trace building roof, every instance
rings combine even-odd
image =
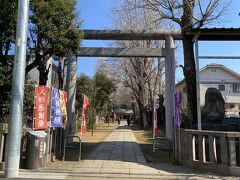
[[[238,73],[234,71],[229,68],[228,68],[225,66],[221,64],[212,63],[210,64],[209,64],[200,69],[200,73],[201,72],[206,69],[209,68],[220,68],[226,71],[236,77],[240,79],[240,74],[238,74]],[[185,79],[182,80],[175,85],[176,86],[178,86],[185,82]]]
[[[221,64],[212,63],[210,64],[209,64],[200,69],[200,73],[201,72],[207,68],[220,68],[226,71],[231,74],[240,79],[240,74],[239,74],[236,72],[232,70]]]
[[[184,83],[185,81],[185,79],[182,79],[182,80],[178,82],[175,86],[178,86]]]

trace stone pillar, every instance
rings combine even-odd
[[[174,124],[175,110],[174,103],[175,83],[175,66],[174,47],[174,41],[173,39],[170,35],[166,37],[165,42],[166,53],[165,68],[165,96],[166,118],[166,136],[170,141],[171,143],[173,140],[173,135],[174,131],[173,130]]]
[[[68,58],[67,63],[67,77],[66,90],[68,94],[67,109],[67,116],[68,120],[67,121],[66,134],[69,135],[73,135],[73,128],[75,117],[75,107],[76,89],[76,81],[77,63],[77,58],[76,56],[71,54]]]

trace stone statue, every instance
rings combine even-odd
[[[205,95],[205,104],[202,109],[201,111],[201,115],[202,123],[220,123],[224,120],[225,112],[225,102],[219,90],[215,88],[208,88]]]

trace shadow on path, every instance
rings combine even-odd
[[[171,164],[165,163],[147,163],[142,152],[130,127],[123,123],[110,133],[108,137],[106,137],[104,141],[100,143],[96,149],[89,156],[84,158],[80,163],[75,162],[66,162],[61,164],[64,166],[64,170],[74,170],[80,172],[84,169],[84,173],[90,173],[105,174],[103,173],[112,174],[117,174],[140,175],[149,175],[153,176],[164,175],[183,177],[186,179],[195,177],[204,178],[210,178],[214,176],[211,173],[195,170],[181,166],[176,166]],[[60,164],[57,168],[61,168]],[[217,175],[218,179],[221,177]]]

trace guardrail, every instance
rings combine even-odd
[[[227,175],[231,175],[240,176],[240,132],[232,132],[210,131],[201,130],[179,129],[175,129],[175,157],[183,164],[192,167],[200,168],[209,171],[211,171]]]
[[[79,136],[69,135],[70,136],[65,136],[64,138],[64,142],[63,157],[63,161],[65,161],[65,158],[66,148],[72,148],[79,149],[78,161],[82,160],[81,159],[81,138]],[[67,139],[71,139],[72,140],[74,138],[78,139],[78,141],[79,145],[75,146],[77,145],[74,145],[70,142],[71,143],[67,142]]]

